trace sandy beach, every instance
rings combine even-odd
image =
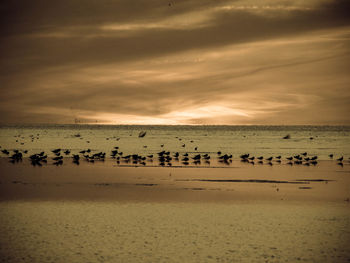
[[[316,204],[302,203],[252,202],[240,202],[228,204],[211,203],[153,202],[114,202],[68,201],[28,202],[0,202],[2,231],[1,240],[1,258],[5,262],[183,262],[349,262],[349,205],[341,203],[320,203]]]
[[[304,166],[292,167],[288,165],[256,166],[235,161],[227,168],[117,167],[114,162],[82,163],[79,167],[67,161],[61,166],[32,167],[24,161],[20,164],[14,165],[1,157],[0,219],[2,230],[0,251],[2,262],[194,262],[349,262],[350,250],[348,246],[350,239],[350,209],[349,205],[350,189],[350,165],[346,163],[342,168],[331,161],[322,161],[315,167]]]

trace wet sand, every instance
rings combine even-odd
[[[77,167],[69,161],[58,167],[52,165],[33,167],[25,162],[14,165],[1,157],[0,198],[0,224],[2,229],[0,239],[0,257],[3,262],[300,262],[350,262],[350,204],[350,166],[346,163],[341,167],[330,161],[320,161],[317,166],[290,166],[286,165],[262,166],[246,164],[235,161],[227,168],[203,168],[119,167],[111,162],[82,163]]]
[[[65,161],[62,166],[46,165],[42,167],[32,167],[25,160],[18,164],[10,164],[6,158],[0,158],[1,175],[0,180],[0,200],[67,200],[136,201],[169,202],[173,201],[188,202],[234,202],[238,200],[308,201],[341,202],[350,198],[350,164],[345,162],[343,167],[337,166],[333,161],[322,161],[316,166],[291,166],[284,164],[271,166],[265,165],[252,165],[234,161],[230,166],[218,168],[172,167],[121,167],[110,161],[90,163],[83,162],[78,167],[70,161]]]

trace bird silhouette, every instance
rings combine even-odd
[[[337,159],[337,161],[342,162],[343,160],[343,156],[341,156],[341,157]]]

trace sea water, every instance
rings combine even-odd
[[[331,153],[336,158],[342,156],[346,158],[350,157],[350,126],[168,126],[144,125],[140,126],[134,125],[12,125],[10,126],[0,126],[0,149],[15,150],[13,149],[27,150],[29,155],[43,151],[50,154],[54,148],[70,149],[72,154],[80,151],[89,149],[93,152],[106,152],[107,156],[117,146],[124,155],[131,154],[138,154],[142,155],[155,154],[160,151],[165,151],[194,154],[200,153],[216,154],[219,150],[224,154],[232,154],[234,159],[238,159],[241,154],[250,153],[251,156],[276,156],[280,155],[284,157],[307,152],[309,156],[317,155],[320,160],[328,160]],[[146,132],[145,137],[139,137],[140,132]],[[290,139],[283,139],[289,134]]]

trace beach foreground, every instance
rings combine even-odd
[[[28,161],[15,165],[2,158],[1,162],[0,221],[2,232],[0,239],[0,256],[3,262],[236,262],[350,262],[350,214],[349,205],[350,179],[348,162],[341,167],[330,161],[322,161],[316,167],[304,166],[291,167],[287,165],[255,166],[235,161],[227,168],[121,167],[107,161],[102,163],[82,163],[79,167],[68,161],[61,166],[31,167]]]
[[[0,240],[2,262],[181,262],[348,262],[350,258],[349,239],[349,208],[347,204],[321,203],[323,204],[260,202],[240,202],[229,204],[209,203],[199,203],[105,202],[63,201],[53,202],[0,202],[2,234]]]

